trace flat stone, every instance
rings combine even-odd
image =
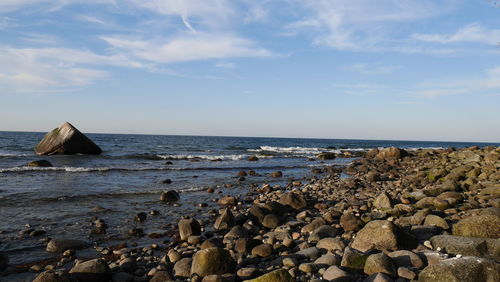
[[[480,215],[478,216],[474,216],[460,220],[460,221],[453,225],[453,235],[460,236],[470,237],[491,238],[496,239],[500,238],[500,217],[493,215]]]
[[[48,244],[46,248],[46,251],[56,253],[61,253],[69,249],[74,249],[74,250],[86,248],[86,247],[90,246],[90,243],[86,241],[73,239],[52,239]]]
[[[343,250],[347,246],[346,245],[342,239],[329,237],[330,238],[324,238],[318,241],[316,245],[317,248],[321,249],[325,249],[332,252],[336,250]]]
[[[430,265],[423,269],[418,278],[419,282],[495,282],[500,281],[500,266],[493,261],[487,259],[469,256],[466,257],[447,259],[435,264]]]
[[[496,260],[500,260],[500,240],[496,239],[468,237],[445,235],[439,235],[431,238],[430,240],[434,249],[439,248],[447,253],[455,255],[475,256],[480,257],[491,258]]]
[[[338,279],[339,281],[343,279],[349,278],[351,277],[349,273],[341,269],[337,266],[330,266],[323,274],[323,279],[324,279],[329,281]]]

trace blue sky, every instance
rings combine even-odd
[[[85,132],[341,138],[368,139],[485,141],[500,142],[500,7],[495,7],[491,1],[439,0],[357,0],[199,0],[1,0],[0,8],[0,130],[47,131],[68,120]]]

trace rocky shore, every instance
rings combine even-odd
[[[250,190],[245,197],[221,196],[219,200],[220,212],[214,212],[211,221],[201,220],[195,216],[180,219],[172,230],[168,230],[169,238],[158,239],[158,243],[141,248],[125,244],[109,247],[102,247],[83,240],[56,238],[47,238],[47,251],[57,254],[57,258],[31,265],[28,270],[38,273],[34,281],[42,282],[63,281],[268,281],[433,281],[437,282],[460,281],[465,282],[500,281],[500,147],[471,147],[458,150],[453,149],[439,150],[423,149],[409,152],[396,148],[370,151],[347,167],[322,170],[321,178],[314,177],[306,182],[292,181],[286,187],[263,184]],[[77,259],[80,250],[92,246],[102,255],[95,258]],[[6,256],[0,253],[0,272],[5,275],[14,271]],[[180,196],[174,191],[162,194],[161,199],[174,205]],[[94,233],[105,232],[107,226],[104,221],[96,219]],[[142,230],[130,229],[130,235],[143,237]],[[144,220],[149,214],[139,213],[135,220]]]

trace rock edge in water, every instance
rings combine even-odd
[[[37,155],[74,154],[89,154],[96,155],[102,153],[102,149],[98,146],[86,136],[67,121],[57,128],[46,134],[43,138],[35,147],[35,151]]]

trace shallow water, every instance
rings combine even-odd
[[[269,183],[286,185],[290,180],[313,176],[311,168],[316,166],[347,165],[352,159],[340,158],[323,162],[308,160],[320,152],[328,151],[338,153],[345,151],[358,152],[377,147],[428,148],[463,147],[474,145],[484,146],[491,144],[469,143],[387,141],[264,138],[132,135],[88,134],[91,139],[103,149],[103,154],[98,156],[36,156],[32,150],[44,133],[0,132],[0,251],[6,251],[13,264],[39,260],[52,256],[44,251],[44,244],[33,238],[18,233],[28,225],[37,230],[46,230],[49,237],[88,238],[92,240],[104,240],[103,236],[89,238],[89,233],[92,228],[93,216],[104,220],[109,226],[106,242],[110,244],[126,238],[127,230],[133,226],[143,228],[146,234],[153,232],[164,232],[167,226],[175,224],[180,216],[196,214],[199,219],[206,219],[208,210],[219,208],[212,202],[222,194],[204,192],[208,187],[212,187],[226,195],[245,195],[251,184]],[[159,202],[160,192],[173,189],[181,192],[180,206],[176,207]],[[35,159],[47,159],[55,166],[50,168],[28,168],[23,165]],[[161,215],[148,217],[145,223],[134,223],[134,216],[139,212],[146,212],[157,209]],[[244,182],[238,182],[236,175],[241,170],[255,170],[260,176],[248,176]],[[283,171],[284,178],[279,179],[269,178],[269,173],[277,170]],[[260,157],[259,161],[251,162],[246,159],[254,154]],[[145,237],[141,239],[132,238],[140,243],[147,243],[149,239]],[[235,184],[233,188],[222,188],[225,183]],[[172,179],[172,184],[162,184],[161,180]],[[206,208],[198,208],[198,203],[208,203]]]

